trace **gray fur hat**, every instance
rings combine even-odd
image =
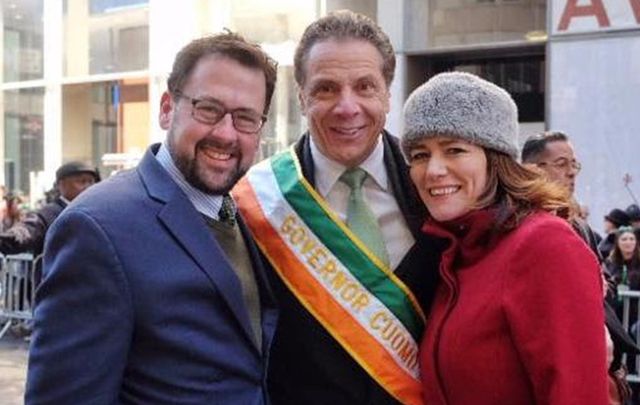
[[[449,72],[436,75],[412,92],[404,106],[404,126],[402,138],[402,149],[408,159],[411,145],[425,138],[441,135],[452,136],[483,147],[505,153],[518,160],[518,115],[517,106],[507,91],[473,74],[458,72]]]

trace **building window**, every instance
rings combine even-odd
[[[453,70],[474,73],[503,88],[511,94],[518,107],[519,122],[544,122],[544,103],[545,85],[544,72],[544,57],[527,57],[522,58],[483,60],[454,66]]]
[[[11,90],[4,91],[4,113],[5,185],[8,190],[18,191],[29,193],[31,189],[31,181],[33,176],[37,176],[44,168],[43,141],[43,110],[44,88],[30,88],[29,89]]]
[[[134,0],[85,0],[83,1],[66,1],[64,9],[64,56],[65,76],[69,77],[121,72],[144,70],[148,68],[149,40],[149,24],[148,1]]]
[[[2,0],[4,49],[3,70],[3,82],[12,82],[39,79],[43,79],[43,0]]]
[[[144,78],[112,81],[63,85],[63,154],[66,160],[91,161],[95,166],[100,168],[102,174],[108,176],[110,172],[119,167],[110,167],[104,160],[105,155],[121,154],[141,155],[149,143],[149,123],[148,80]]]
[[[423,55],[411,57],[409,61],[411,73],[408,78],[409,89],[414,89],[423,83],[427,79],[441,72],[454,71],[468,72],[479,76],[503,88],[510,93],[519,108],[519,123],[540,123],[545,121],[545,56],[543,47],[519,48],[508,50],[482,50],[434,55]]]
[[[430,49],[487,44],[520,42],[526,43],[531,41],[531,32],[545,32],[547,0],[455,0],[409,0],[407,3],[405,44],[406,50],[413,52],[426,51]]]
[[[260,158],[268,157],[277,152],[282,150],[299,138],[305,127],[297,98],[297,90],[293,75],[293,55],[298,41],[307,25],[316,18],[319,5],[318,1],[280,0],[274,0],[267,2],[260,0],[233,1],[231,14],[233,29],[241,33],[246,37],[261,44],[266,51],[278,62],[278,78],[267,121],[262,131]]]

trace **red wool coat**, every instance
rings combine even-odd
[[[423,232],[451,239],[451,244],[443,255],[440,271],[443,280],[438,289],[421,346],[420,360],[425,402],[430,405],[446,404],[453,405],[517,404],[564,405],[570,404],[607,405],[607,375],[602,294],[600,272],[596,258],[565,221],[546,213],[536,213],[525,219],[520,226],[508,233],[498,236],[491,232],[495,220],[491,211],[481,210],[469,214],[460,220],[443,226],[428,221],[423,228]]]

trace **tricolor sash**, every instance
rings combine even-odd
[[[259,246],[283,281],[302,304],[365,370],[374,379],[395,398],[406,404],[422,404],[418,362],[418,340],[424,328],[425,318],[415,298],[406,286],[368,250],[334,213],[324,200],[305,179],[294,151],[290,149],[252,167],[234,189],[233,194],[243,217],[256,239]]]

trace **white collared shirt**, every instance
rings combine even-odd
[[[369,206],[378,220],[389,256],[391,268],[395,269],[415,242],[391,189],[383,159],[384,149],[382,138],[380,136],[375,148],[366,160],[358,166],[363,169],[369,174],[363,185],[363,195]],[[320,152],[311,136],[310,145],[314,165],[316,189],[333,209],[342,221],[346,221],[346,218],[350,188],[338,179],[347,168],[343,165],[331,160]]]

